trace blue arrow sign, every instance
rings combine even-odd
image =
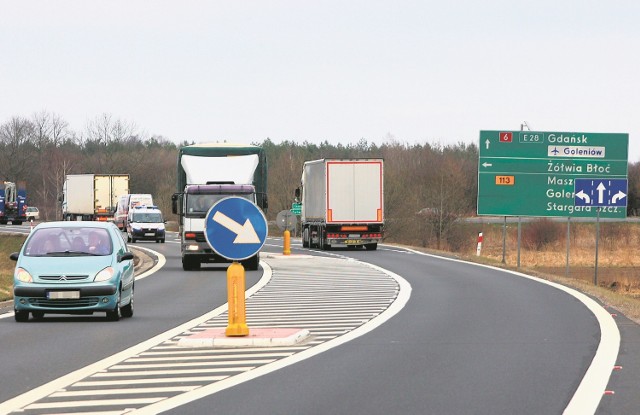
[[[239,197],[227,197],[214,204],[207,213],[205,221],[205,238],[210,247],[219,255],[230,260],[238,261],[250,258],[260,251],[266,240],[267,234],[267,221],[262,211],[253,203],[246,199]]]
[[[575,179],[574,186],[575,206],[584,206],[603,207],[612,206],[625,207],[627,204],[627,179],[606,179]]]

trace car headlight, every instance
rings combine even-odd
[[[93,282],[97,282],[106,281],[112,278],[114,274],[114,269],[111,267],[107,267],[96,274],[96,276]]]
[[[165,226],[164,224],[160,224],[157,229],[160,230],[165,230]]]
[[[33,278],[29,272],[22,268],[17,268],[15,272],[15,278],[20,281],[22,282],[29,283],[33,282]]]
[[[133,226],[131,227],[133,231],[140,231],[142,228],[139,226]]]

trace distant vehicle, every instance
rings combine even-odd
[[[177,192],[172,197],[172,213],[179,215],[179,231],[181,239],[181,249],[183,270],[198,270],[202,263],[227,263],[231,261],[215,253],[208,244],[204,235],[206,214],[213,204],[226,197],[233,196],[246,198],[265,211],[267,207],[267,164],[265,150],[259,146],[225,143],[211,143],[180,147],[178,157]],[[247,269],[257,271],[259,264],[259,252],[240,263]]]
[[[321,159],[304,163],[301,181],[302,192],[296,189],[296,198],[301,198],[302,247],[317,247],[321,249],[329,249],[333,247],[352,247],[363,246],[369,250],[376,250],[384,235],[383,159]]]
[[[35,319],[41,318],[46,314],[92,314],[96,312],[106,312],[107,320],[116,321],[122,317],[132,317],[134,309],[134,255],[129,251],[122,234],[112,222],[60,221],[39,223],[28,236],[20,251],[11,254],[10,259],[16,261],[14,276],[14,302],[15,320],[19,322],[28,321],[30,312]]]
[[[4,181],[0,183],[0,224],[5,226],[9,222],[15,225],[19,225],[23,222],[27,220],[26,214],[26,189],[25,182],[18,182],[16,183]]]
[[[40,220],[39,210],[37,207],[29,206],[26,210],[26,216],[28,221]]]
[[[63,196],[62,205],[63,219],[69,221],[75,220],[94,221],[113,221],[118,201],[118,196],[129,192],[129,174],[68,174],[65,179],[63,187]]]
[[[158,243],[165,243],[165,222],[163,218],[162,213],[156,206],[137,206],[129,210],[129,216],[126,227],[128,241],[133,243],[139,240],[154,240]]]
[[[151,194],[127,194],[120,196],[114,216],[114,223],[122,230],[125,232],[130,209],[139,206],[153,206],[153,199]]]

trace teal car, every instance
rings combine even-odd
[[[106,312],[107,320],[116,321],[123,317],[132,317],[134,309],[134,255],[129,250],[120,230],[111,222],[80,222],[62,221],[41,223],[34,228],[27,238],[20,251],[10,255],[11,259],[16,261],[14,276],[14,304],[15,320],[19,322],[28,321],[30,312],[34,318],[39,319],[46,314],[92,314],[96,312]]]

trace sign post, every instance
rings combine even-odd
[[[266,241],[267,231],[267,222],[265,216],[257,206],[246,199],[239,197],[228,197],[219,201],[212,206],[207,213],[205,221],[205,238],[210,247],[219,255],[234,262],[227,268],[228,312],[228,325],[225,332],[227,336],[246,336],[250,333],[246,321],[245,286],[245,273],[244,268],[238,261],[250,258],[258,253]]]

